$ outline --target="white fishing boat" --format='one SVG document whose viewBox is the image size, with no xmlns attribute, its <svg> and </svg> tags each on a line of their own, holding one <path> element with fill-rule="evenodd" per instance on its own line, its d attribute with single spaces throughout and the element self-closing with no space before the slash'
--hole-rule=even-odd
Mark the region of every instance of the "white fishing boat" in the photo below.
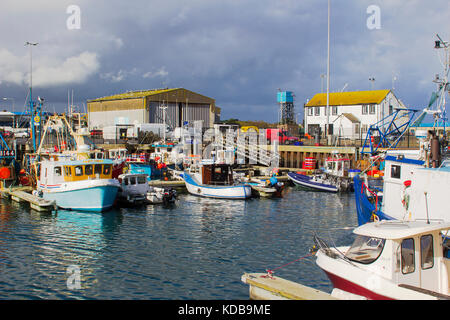
<svg viewBox="0 0 450 320">
<path fill-rule="evenodd" d="M 118 194 L 118 198 L 119 202 L 132 205 L 143 204 L 146 200 L 147 194 L 150 190 L 150 186 L 148 185 L 147 178 L 147 174 L 138 174 L 126 173 L 118 176 L 120 187 Z"/>
<path fill-rule="evenodd" d="M 157 204 L 167 204 L 174 203 L 177 196 L 176 191 L 171 188 L 163 188 L 153 187 L 149 185 L 147 180 L 148 174 L 140 174 L 127 173 L 119 175 L 120 188 L 118 195 L 118 200 L 122 203 L 133 205 L 137 205 L 146 203 Z"/>
<path fill-rule="evenodd" d="M 118 190 L 120 186 L 118 181 L 112 178 L 112 160 L 107 160 L 89 159 L 85 160 L 44 161 L 40 162 L 40 174 L 37 183 L 37 194 L 48 200 L 55 200 L 57 206 L 64 209 L 80 210 L 85 211 L 103 211 L 111 208 L 116 198 Z"/>
<path fill-rule="evenodd" d="M 322 239 L 315 237 L 315 241 L 318 249 L 316 263 L 327 275 L 333 284 L 332 296 L 342 299 L 370 299 L 374 300 L 397 299 L 413 300 L 430 299 L 450 299 L 449 284 L 450 275 L 449 242 L 447 235 L 450 226 L 450 222 L 434 221 L 390 221 L 386 220 L 364 224 L 355 229 L 356 238 L 351 246 L 341 247 L 331 247 Z"/>
<path fill-rule="evenodd" d="M 224 164 L 204 164 L 197 167 L 190 166 L 190 172 L 186 171 L 183 174 L 186 187 L 189 193 L 204 197 L 230 199 L 246 199 L 252 196 L 252 191 L 250 185 L 246 184 L 235 184 L 233 180 L 233 174 L 231 166 Z"/>
</svg>

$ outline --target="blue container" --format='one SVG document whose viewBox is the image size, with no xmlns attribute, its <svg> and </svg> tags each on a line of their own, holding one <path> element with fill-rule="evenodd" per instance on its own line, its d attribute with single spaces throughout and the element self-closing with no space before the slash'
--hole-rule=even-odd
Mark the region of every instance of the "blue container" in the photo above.
<svg viewBox="0 0 450 320">
<path fill-rule="evenodd" d="M 285 91 L 281 92 L 278 92 L 277 95 L 277 102 L 280 103 L 286 103 L 288 102 L 293 103 L 294 101 L 293 97 L 293 93 L 290 91 Z"/>
</svg>

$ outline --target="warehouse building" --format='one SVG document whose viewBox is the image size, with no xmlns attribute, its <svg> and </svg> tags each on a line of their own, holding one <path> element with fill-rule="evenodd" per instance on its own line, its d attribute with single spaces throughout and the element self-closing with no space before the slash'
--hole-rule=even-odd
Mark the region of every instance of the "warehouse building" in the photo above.
<svg viewBox="0 0 450 320">
<path fill-rule="evenodd" d="M 147 123 L 165 123 L 172 129 L 194 121 L 202 120 L 203 128 L 212 128 L 214 123 L 220 120 L 220 108 L 215 106 L 215 100 L 197 93 L 181 88 L 175 88 L 167 89 L 159 89 L 129 92 L 90 100 L 87 101 L 88 119 L 90 130 L 96 129 L 100 130 L 105 127 L 121 125 L 131 125 Z"/>
</svg>

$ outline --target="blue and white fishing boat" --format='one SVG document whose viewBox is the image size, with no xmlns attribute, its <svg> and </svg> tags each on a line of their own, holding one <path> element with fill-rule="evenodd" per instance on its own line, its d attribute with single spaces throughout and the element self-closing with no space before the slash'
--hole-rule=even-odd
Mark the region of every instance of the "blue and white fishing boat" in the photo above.
<svg viewBox="0 0 450 320">
<path fill-rule="evenodd" d="M 295 185 L 308 190 L 317 191 L 334 192 L 338 192 L 338 186 L 329 183 L 327 179 L 323 179 L 321 175 L 308 176 L 306 175 L 293 172 L 288 172 L 288 177 Z"/>
<path fill-rule="evenodd" d="M 112 172 L 113 160 L 88 159 L 84 160 L 44 161 L 40 162 L 40 175 L 37 184 L 37 194 L 47 200 L 55 200 L 57 206 L 64 209 L 101 212 L 110 209 L 113 205 L 117 195 L 120 185 L 118 181 L 112 178 Z"/>
<path fill-rule="evenodd" d="M 229 165 L 221 164 L 211 164 L 207 165 L 201 165 L 196 168 L 191 167 L 190 172 L 184 171 L 183 176 L 188 193 L 199 196 L 212 198 L 233 199 L 246 199 L 251 197 L 252 193 L 251 186 L 246 184 L 235 184 L 233 180 L 233 173 L 231 168 Z"/>
</svg>

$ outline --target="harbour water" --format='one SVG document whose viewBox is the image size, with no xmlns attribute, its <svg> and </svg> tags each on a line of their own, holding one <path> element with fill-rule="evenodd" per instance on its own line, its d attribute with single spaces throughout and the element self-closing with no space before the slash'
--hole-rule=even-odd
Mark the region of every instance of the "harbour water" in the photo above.
<svg viewBox="0 0 450 320">
<path fill-rule="evenodd" d="M 351 242 L 351 229 L 357 225 L 357 219 L 353 194 L 335 194 L 310 192 L 288 187 L 283 199 L 222 200 L 201 198 L 182 193 L 173 207 L 151 205 L 135 208 L 121 208 L 102 213 L 88 213 L 60 210 L 56 213 L 46 214 L 30 211 L 27 206 L 1 199 L 0 228 L 0 299 L 119 299 L 220 300 L 249 299 L 248 286 L 240 281 L 243 272 L 263 272 L 267 269 L 275 269 L 308 254 L 308 250 L 313 246 L 313 233 L 317 233 L 326 239 L 332 239 L 337 246 Z M 275 275 L 331 293 L 331 286 L 326 276 L 314 263 L 314 258 L 307 258 L 275 270 Z"/>
</svg>

